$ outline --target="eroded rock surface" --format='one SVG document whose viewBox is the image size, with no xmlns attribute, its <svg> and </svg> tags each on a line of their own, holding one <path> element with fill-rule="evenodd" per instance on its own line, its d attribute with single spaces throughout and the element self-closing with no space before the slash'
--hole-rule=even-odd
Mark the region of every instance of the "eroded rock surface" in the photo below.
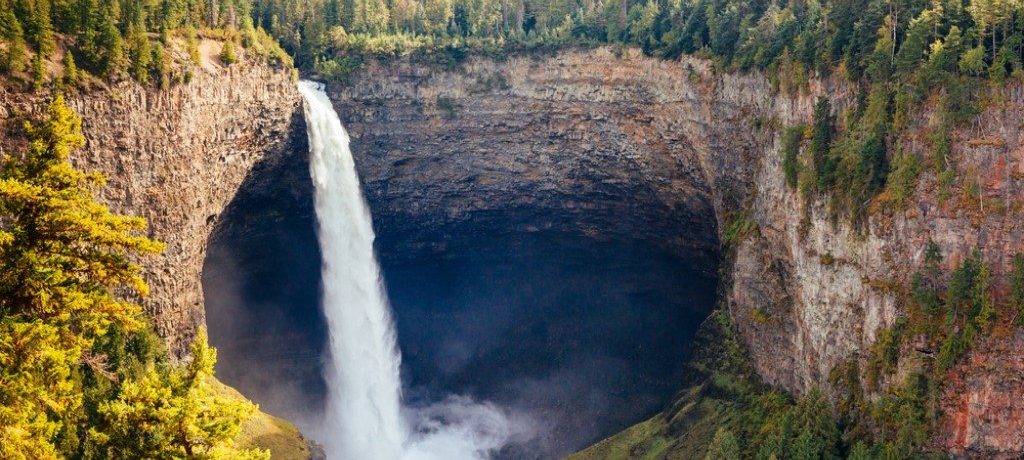
<svg viewBox="0 0 1024 460">
<path fill-rule="evenodd" d="M 179 356 L 186 351 L 196 330 L 204 321 L 203 294 L 200 277 L 208 238 L 220 214 L 254 165 L 268 158 L 306 154 L 291 148 L 292 135 L 304 136 L 298 94 L 290 72 L 253 62 L 227 67 L 196 68 L 194 80 L 162 92 L 126 81 L 106 89 L 70 96 L 68 103 L 82 118 L 87 145 L 71 158 L 76 167 L 103 172 L 109 181 L 99 197 L 116 211 L 146 217 L 151 236 L 168 244 L 163 254 L 145 263 L 145 277 L 153 293 L 141 302 L 172 352 Z M 33 96 L 4 94 L 0 121 L 13 121 L 17 114 L 42 110 L 44 102 Z M 12 149 L 15 139 L 4 137 Z"/>
<path fill-rule="evenodd" d="M 474 58 L 457 70 L 430 69 L 407 60 L 370 65 L 346 84 L 330 88 L 334 101 L 353 137 L 358 165 L 379 226 L 407 226 L 407 240 L 396 244 L 410 251 L 443 251 L 445 242 L 416 235 L 417 226 L 439 228 L 468 221 L 486 225 L 489 215 L 504 209 L 533 208 L 541 227 L 562 227 L 595 239 L 625 234 L 644 239 L 657 239 L 700 264 L 714 259 L 718 239 L 736 217 L 752 220 L 755 230 L 741 236 L 725 282 L 728 306 L 748 346 L 755 367 L 766 381 L 798 394 L 814 386 L 827 385 L 828 373 L 840 363 L 866 355 L 879 330 L 892 325 L 900 313 L 894 287 L 904 286 L 923 260 L 923 249 L 931 239 L 940 245 L 949 269 L 978 247 L 998 278 L 1008 270 L 1009 255 L 1024 249 L 1024 225 L 1021 220 L 1024 150 L 1020 145 L 1020 127 L 1006 120 L 1021 120 L 1024 92 L 1016 85 L 1003 90 L 1002 104 L 985 111 L 976 127 L 956 133 L 954 149 L 959 176 L 980 183 L 982 199 L 976 207 L 955 199 L 939 203 L 933 174 L 925 172 L 909 210 L 876 214 L 862 231 L 830 218 L 823 199 L 806 204 L 784 182 L 777 127 L 808 121 L 818 95 L 828 95 L 839 111 L 853 103 L 854 89 L 838 80 L 815 81 L 799 95 L 778 94 L 760 74 L 718 74 L 702 59 L 667 61 L 599 48 L 540 57 L 512 57 L 502 63 Z M 1024 419 L 1024 409 L 1017 401 L 1024 370 L 1014 364 L 1022 354 L 1022 347 L 984 343 L 953 372 L 959 376 L 942 402 L 951 436 L 937 441 L 953 453 L 1014 456 L 1024 451 L 1012 420 Z M 636 219 L 598 225 L 603 214 L 623 209 Z M 923 110 L 914 117 L 910 132 L 921 133 L 931 116 Z M 909 140 L 901 147 L 926 155 L 927 144 Z M 957 183 L 951 195 L 963 194 Z"/>
</svg>

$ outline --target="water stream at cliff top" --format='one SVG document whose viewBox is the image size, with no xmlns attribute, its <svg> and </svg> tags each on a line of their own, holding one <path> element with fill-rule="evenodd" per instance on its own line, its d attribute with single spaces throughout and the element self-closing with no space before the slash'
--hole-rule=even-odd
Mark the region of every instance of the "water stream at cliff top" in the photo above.
<svg viewBox="0 0 1024 460">
<path fill-rule="evenodd" d="M 418 408 L 403 407 L 400 368 L 401 360 L 390 310 L 373 247 L 374 235 L 371 216 L 363 196 L 349 145 L 349 137 L 322 86 L 313 82 L 301 81 L 298 88 L 303 97 L 310 152 L 310 172 L 313 180 L 318 239 L 322 255 L 322 306 L 329 329 L 329 361 L 325 375 L 328 388 L 327 402 L 318 437 L 331 460 L 467 460 L 487 458 L 515 439 L 529 436 L 529 422 L 489 403 L 477 403 L 465 397 L 450 396 L 437 403 Z"/>
</svg>

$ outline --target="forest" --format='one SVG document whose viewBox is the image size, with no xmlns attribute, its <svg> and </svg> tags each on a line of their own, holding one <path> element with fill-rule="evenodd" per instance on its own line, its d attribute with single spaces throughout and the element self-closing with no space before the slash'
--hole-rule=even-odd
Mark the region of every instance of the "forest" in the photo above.
<svg viewBox="0 0 1024 460">
<path fill-rule="evenodd" d="M 132 0 L 101 2 L 94 0 L 3 0 L 0 4 L 0 39 L 3 43 L 1 66 L 8 71 L 30 71 L 56 50 L 55 34 L 66 36 L 77 66 L 110 78 L 159 76 L 170 34 L 178 34 L 191 44 L 197 32 L 215 30 L 244 46 L 266 41 L 265 34 L 273 37 L 301 68 L 337 77 L 363 57 L 440 52 L 458 56 L 475 51 L 500 55 L 516 50 L 618 43 L 638 46 L 651 55 L 672 59 L 682 54 L 703 54 L 730 68 L 771 70 L 791 83 L 816 75 L 839 72 L 855 81 L 915 80 L 942 81 L 942 71 L 1001 80 L 1019 69 L 1024 48 L 1024 6 L 1019 0 L 785 0 L 643 0 L 390 0 Z"/>
</svg>

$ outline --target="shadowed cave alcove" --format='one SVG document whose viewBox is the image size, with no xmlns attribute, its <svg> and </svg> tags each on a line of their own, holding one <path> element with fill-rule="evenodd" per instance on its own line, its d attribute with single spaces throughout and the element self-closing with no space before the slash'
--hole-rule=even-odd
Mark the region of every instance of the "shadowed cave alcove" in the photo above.
<svg viewBox="0 0 1024 460">
<path fill-rule="evenodd" d="M 467 395 L 525 413 L 540 421 L 540 437 L 529 445 L 508 450 L 504 457 L 549 458 L 567 454 L 646 418 L 664 407 L 678 388 L 689 342 L 715 302 L 717 256 L 671 243 L 701 237 L 701 248 L 714 246 L 714 215 L 696 216 L 708 223 L 698 231 L 668 216 L 673 212 L 641 185 L 612 187 L 599 196 L 559 197 L 522 207 L 514 203 L 461 214 L 410 195 L 387 193 L 387 181 L 364 184 L 377 235 L 376 246 L 396 322 L 407 402 L 420 405 L 452 395 Z M 316 240 L 312 192 L 305 155 L 294 155 L 285 161 L 258 167 L 222 216 L 211 240 L 203 275 L 210 339 L 219 350 L 218 372 L 224 381 L 239 388 L 268 411 L 302 423 L 322 407 L 325 386 L 320 374 L 328 335 L 318 302 L 320 258 Z M 355 152 L 362 173 L 374 163 Z M 511 193 L 539 193 L 525 188 Z M 571 205 L 548 205 L 563 200 Z M 472 187 L 457 192 L 473 194 Z"/>
</svg>

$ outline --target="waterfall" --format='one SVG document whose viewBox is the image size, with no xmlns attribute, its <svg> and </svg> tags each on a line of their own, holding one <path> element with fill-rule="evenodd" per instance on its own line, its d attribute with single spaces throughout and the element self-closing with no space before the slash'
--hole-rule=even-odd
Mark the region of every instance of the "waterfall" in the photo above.
<svg viewBox="0 0 1024 460">
<path fill-rule="evenodd" d="M 375 459 L 388 460 L 400 458 L 406 436 L 401 414 L 400 356 L 395 343 L 395 333 L 372 244 L 375 237 L 369 212 L 363 196 L 349 147 L 349 138 L 323 89 L 316 83 L 305 81 L 298 83 L 303 96 L 310 151 L 310 170 L 315 189 L 314 199 L 322 257 L 322 305 L 329 329 L 331 361 L 327 370 L 328 395 L 324 430 L 330 434 L 323 441 L 331 459 Z"/>
<path fill-rule="evenodd" d="M 521 442 L 532 438 L 534 421 L 487 403 L 478 403 L 465 396 L 449 396 L 442 401 L 422 407 L 403 408 L 400 378 L 400 356 L 396 343 L 396 335 L 373 246 L 374 235 L 370 213 L 363 197 L 349 146 L 349 138 L 322 85 L 303 80 L 298 86 L 303 97 L 310 151 L 310 169 L 315 191 L 314 198 L 322 260 L 322 307 L 327 320 L 330 340 L 330 358 L 325 375 L 328 391 L 327 403 L 319 437 L 331 460 L 475 460 L 487 458 L 511 442 Z"/>
</svg>

